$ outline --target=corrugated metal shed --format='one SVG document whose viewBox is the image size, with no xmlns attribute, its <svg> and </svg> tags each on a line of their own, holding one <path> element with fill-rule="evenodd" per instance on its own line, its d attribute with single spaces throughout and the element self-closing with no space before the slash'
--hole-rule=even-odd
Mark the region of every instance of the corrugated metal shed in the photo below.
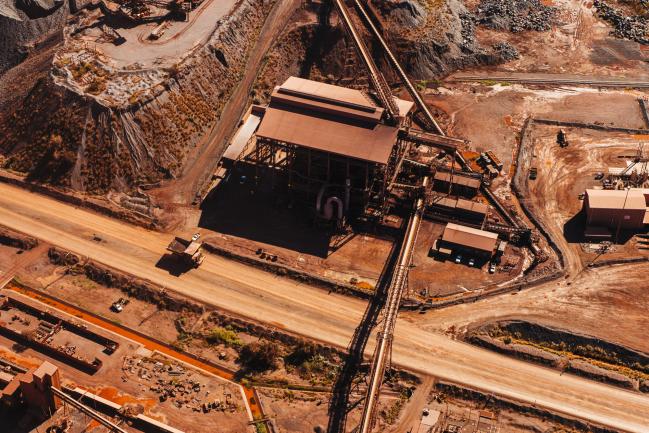
<svg viewBox="0 0 649 433">
<path fill-rule="evenodd" d="M 586 194 L 588 198 L 589 207 L 593 209 L 632 209 L 643 210 L 647 208 L 646 204 L 645 197 L 641 189 L 615 190 L 605 190 L 587 189 Z"/>
<path fill-rule="evenodd" d="M 259 107 L 253 106 L 253 108 L 246 118 L 243 124 L 237 131 L 223 155 L 223 159 L 235 160 L 240 156 L 249 140 L 255 132 L 261 121 L 263 113 L 263 107 Z"/>
<path fill-rule="evenodd" d="M 434 176 L 434 180 L 444 182 L 451 183 L 476 189 L 480 187 L 480 179 L 463 175 L 459 173 L 453 173 L 442 171 L 437 171 Z"/>
<path fill-rule="evenodd" d="M 269 107 L 266 112 L 257 132 L 257 137 L 265 138 L 273 140 L 362 160 L 383 164 L 387 164 L 394 145 L 397 139 L 398 129 L 393 127 L 377 124 L 370 128 L 321 117 L 314 113 L 310 113 L 273 108 Z"/>
<path fill-rule="evenodd" d="M 382 113 L 383 109 L 378 107 L 366 96 L 362 92 L 358 90 L 329 84 L 297 77 L 291 75 L 278 89 L 279 93 L 292 94 L 299 96 L 306 99 L 326 101 L 336 105 L 346 105 L 354 107 L 361 107 L 368 111 L 373 112 L 378 111 Z"/>
<path fill-rule="evenodd" d="M 469 200 L 461 199 L 461 198 L 457 200 L 456 208 L 464 210 L 470 212 L 482 214 L 487 214 L 489 208 L 487 204 L 479 202 Z"/>
<path fill-rule="evenodd" d="M 498 234 L 452 223 L 448 223 L 442 236 L 443 241 L 487 252 L 491 252 L 495 249 L 498 238 Z"/>
<path fill-rule="evenodd" d="M 257 137 L 344 156 L 374 163 L 387 164 L 398 135 L 398 128 L 381 124 L 384 109 L 376 105 L 373 100 L 361 91 L 290 76 L 281 86 L 276 87 L 271 96 L 271 101 L 257 131 Z M 397 99 L 396 101 L 402 115 L 412 111 L 413 102 Z"/>
<path fill-rule="evenodd" d="M 431 204 L 431 206 L 441 207 L 451 209 L 455 209 L 457 206 L 457 199 L 446 197 L 439 196 L 434 198 L 430 204 Z"/>
</svg>

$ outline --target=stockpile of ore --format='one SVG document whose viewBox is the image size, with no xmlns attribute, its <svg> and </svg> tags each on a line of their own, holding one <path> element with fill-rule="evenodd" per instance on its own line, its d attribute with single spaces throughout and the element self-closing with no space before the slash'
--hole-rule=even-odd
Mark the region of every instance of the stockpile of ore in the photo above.
<svg viewBox="0 0 649 433">
<path fill-rule="evenodd" d="M 621 10 L 613 7 L 604 1 L 599 0 L 595 0 L 594 5 L 600 17 L 609 23 L 614 27 L 612 34 L 616 37 L 622 39 L 627 39 L 635 41 L 642 44 L 649 44 L 649 40 L 647 37 L 647 27 L 649 23 L 647 18 L 638 15 L 632 16 L 628 16 Z"/>
<path fill-rule="evenodd" d="M 556 8 L 541 4 L 539 0 L 482 0 L 475 13 L 478 23 L 492 29 L 499 30 L 507 30 L 512 32 L 531 31 L 546 31 L 550 30 L 556 14 Z"/>
</svg>

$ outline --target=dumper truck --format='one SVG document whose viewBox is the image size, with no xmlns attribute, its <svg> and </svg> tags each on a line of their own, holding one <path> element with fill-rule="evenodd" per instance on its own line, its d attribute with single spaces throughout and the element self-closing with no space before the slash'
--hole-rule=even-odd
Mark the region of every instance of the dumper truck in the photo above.
<svg viewBox="0 0 649 433">
<path fill-rule="evenodd" d="M 192 236 L 191 240 L 186 240 L 176 236 L 167 247 L 167 251 L 171 252 L 173 256 L 180 260 L 189 267 L 198 268 L 205 258 L 202 252 L 202 242 L 199 242 L 200 234 L 196 234 Z"/>
</svg>

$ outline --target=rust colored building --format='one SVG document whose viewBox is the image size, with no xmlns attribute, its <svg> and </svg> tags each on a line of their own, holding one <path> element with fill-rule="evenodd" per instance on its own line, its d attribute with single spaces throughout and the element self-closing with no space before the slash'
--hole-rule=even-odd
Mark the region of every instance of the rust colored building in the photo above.
<svg viewBox="0 0 649 433">
<path fill-rule="evenodd" d="M 445 228 L 442 237 L 438 243 L 439 251 L 443 253 L 450 254 L 465 253 L 472 256 L 488 259 L 493 256 L 499 243 L 498 234 L 453 223 L 448 223 Z"/>
<path fill-rule="evenodd" d="M 649 215 L 647 211 L 649 199 L 649 190 L 632 188 L 625 190 L 601 190 L 589 189 L 585 191 L 583 207 L 586 215 L 586 223 L 587 227 L 600 227 L 607 228 L 614 232 L 618 230 L 637 230 L 643 228 L 645 224 L 649 224 Z"/>
<path fill-rule="evenodd" d="M 62 402 L 51 392 L 51 387 L 60 388 L 60 377 L 58 367 L 49 362 L 45 361 L 37 368 L 15 375 L 0 392 L 0 403 L 7 406 L 12 407 L 24 404 L 37 413 L 43 416 L 48 416 L 56 411 Z"/>
<path fill-rule="evenodd" d="M 433 189 L 437 192 L 472 198 L 477 194 L 481 184 L 481 178 L 476 176 L 469 175 L 468 173 L 444 171 L 438 170 L 435 174 L 433 180 Z"/>
<path fill-rule="evenodd" d="M 399 112 L 396 126 L 384 123 L 384 109 L 378 106 L 372 98 L 361 91 L 294 77 L 290 77 L 273 91 L 270 102 L 264 113 L 256 133 L 255 145 L 246 158 L 260 170 L 265 170 L 284 183 L 293 197 L 314 207 L 319 215 L 326 219 L 339 219 L 342 215 L 363 213 L 369 207 L 380 209 L 385 205 L 387 186 L 393 182 L 407 146 L 400 137 L 400 127 L 409 125 L 413 102 L 395 99 Z"/>
</svg>

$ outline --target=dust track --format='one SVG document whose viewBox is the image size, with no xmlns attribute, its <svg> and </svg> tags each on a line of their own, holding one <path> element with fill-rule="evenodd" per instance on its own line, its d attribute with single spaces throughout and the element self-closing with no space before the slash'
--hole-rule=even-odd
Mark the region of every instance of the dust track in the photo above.
<svg viewBox="0 0 649 433">
<path fill-rule="evenodd" d="M 208 257 L 200 269 L 194 270 L 178 278 L 155 266 L 171 236 L 135 227 L 22 190 L 2 184 L 0 188 L 0 224 L 30 234 L 48 242 L 87 256 L 92 259 L 219 308 L 269 323 L 274 322 L 288 330 L 340 347 L 346 347 L 365 308 L 364 301 L 333 294 L 291 281 L 217 257 Z M 397 325 L 392 359 L 397 365 L 446 380 L 470 385 L 478 389 L 536 405 L 550 410 L 630 432 L 646 432 L 649 428 L 649 397 L 587 380 L 509 358 L 456 341 L 443 334 L 420 328 L 407 321 L 400 321 Z M 534 293 L 544 293 L 556 287 L 555 283 L 534 289 Z M 464 307 L 480 310 L 489 304 L 478 303 Z M 375 340 L 371 339 L 365 355 L 372 354 Z M 608 270 L 603 268 L 591 272 L 600 276 Z M 100 236 L 105 242 L 92 241 L 93 234 Z"/>
</svg>

